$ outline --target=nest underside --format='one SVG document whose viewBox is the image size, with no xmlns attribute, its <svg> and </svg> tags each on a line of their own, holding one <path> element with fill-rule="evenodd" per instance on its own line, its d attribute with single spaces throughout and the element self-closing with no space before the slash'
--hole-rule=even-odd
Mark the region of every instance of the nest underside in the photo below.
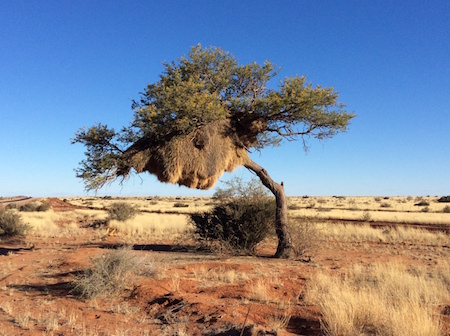
<svg viewBox="0 0 450 336">
<path fill-rule="evenodd" d="M 190 188 L 203 189 L 210 189 L 224 172 L 230 172 L 239 166 L 243 165 L 250 161 L 247 151 L 239 141 L 230 137 L 231 132 L 227 132 L 227 124 L 223 123 L 213 123 L 197 129 L 189 134 L 175 137 L 171 140 L 163 144 L 156 145 L 149 140 L 142 140 L 136 143 L 125 152 L 122 158 L 122 166 L 118 175 L 126 176 L 133 169 L 139 173 L 146 171 L 157 176 L 159 181 L 182 185 Z"/>
</svg>

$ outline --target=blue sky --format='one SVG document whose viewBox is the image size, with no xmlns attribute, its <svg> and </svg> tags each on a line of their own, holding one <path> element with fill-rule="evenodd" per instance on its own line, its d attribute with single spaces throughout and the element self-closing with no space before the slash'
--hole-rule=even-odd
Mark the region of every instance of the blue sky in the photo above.
<svg viewBox="0 0 450 336">
<path fill-rule="evenodd" d="M 70 144 L 70 139 L 79 128 L 101 122 L 117 129 L 129 124 L 132 117 L 131 100 L 137 98 L 147 84 L 155 82 L 163 69 L 162 62 L 176 60 L 194 45 L 221 47 L 234 55 L 240 63 L 271 61 L 283 68 L 279 76 L 306 75 L 314 85 L 333 86 L 349 111 L 357 114 L 347 132 L 323 142 L 311 140 L 309 153 L 305 154 L 301 142 L 286 142 L 280 147 L 252 154 L 253 160 L 263 166 L 277 182 L 284 181 L 287 195 L 450 195 L 450 37 L 450 1 L 429 1 L 281 1 L 277 0 L 241 1 L 116 1 L 16 0 L 0 2 L 0 161 L 0 196 L 73 196 L 86 194 L 81 180 L 76 179 L 74 170 L 83 158 L 83 146 Z M 143 174 L 130 179 L 124 185 L 114 184 L 99 191 L 97 195 L 211 195 L 215 190 L 201 191 L 160 183 L 153 176 Z M 241 168 L 230 174 L 224 174 L 222 181 L 234 176 L 250 178 L 250 174 Z"/>
</svg>

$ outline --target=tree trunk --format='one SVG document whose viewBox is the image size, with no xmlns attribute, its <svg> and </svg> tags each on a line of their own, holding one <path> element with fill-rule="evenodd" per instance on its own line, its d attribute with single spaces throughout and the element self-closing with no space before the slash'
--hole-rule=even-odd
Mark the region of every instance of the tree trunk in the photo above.
<svg viewBox="0 0 450 336">
<path fill-rule="evenodd" d="M 292 240 L 287 226 L 288 224 L 288 215 L 287 202 L 284 190 L 283 184 L 279 184 L 273 181 L 265 169 L 254 162 L 251 161 L 243 166 L 255 173 L 260 179 L 264 186 L 266 186 L 274 195 L 276 199 L 276 222 L 275 220 L 276 233 L 278 237 L 278 245 L 275 257 L 280 258 L 289 258 L 292 253 Z"/>
</svg>

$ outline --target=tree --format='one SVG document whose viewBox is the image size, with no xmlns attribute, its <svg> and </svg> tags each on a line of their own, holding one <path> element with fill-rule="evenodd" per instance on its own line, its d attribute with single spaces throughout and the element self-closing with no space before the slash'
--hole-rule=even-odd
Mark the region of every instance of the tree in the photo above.
<svg viewBox="0 0 450 336">
<path fill-rule="evenodd" d="M 306 138 L 325 139 L 345 130 L 354 115 L 345 111 L 345 105 L 337 101 L 338 93 L 332 88 L 313 86 L 307 82 L 304 76 L 288 77 L 280 81 L 278 89 L 270 89 L 266 84 L 279 73 L 269 60 L 262 65 L 255 63 L 240 65 L 230 53 L 215 47 L 203 48 L 199 45 L 191 48 L 188 54 L 173 62 L 164 64 L 164 70 L 158 82 L 147 85 L 139 100 L 133 101 L 134 118 L 129 126 L 117 131 L 102 124 L 78 130 L 71 142 L 86 145 L 86 159 L 81 161 L 76 173 L 78 177 L 83 179 L 87 190 L 96 190 L 119 178 L 124 179 L 134 172 L 139 173 L 146 171 L 157 176 L 160 181 L 174 183 L 192 188 L 203 189 L 211 188 L 223 173 L 242 165 L 256 174 L 264 185 L 275 195 L 277 208 L 276 215 L 276 230 L 279 240 L 276 257 L 289 257 L 293 247 L 287 227 L 287 205 L 283 185 L 273 181 L 265 169 L 251 160 L 248 154 L 252 149 L 259 150 L 268 146 L 278 146 L 283 139 L 291 140 L 302 139 L 304 148 L 308 148 Z"/>
</svg>

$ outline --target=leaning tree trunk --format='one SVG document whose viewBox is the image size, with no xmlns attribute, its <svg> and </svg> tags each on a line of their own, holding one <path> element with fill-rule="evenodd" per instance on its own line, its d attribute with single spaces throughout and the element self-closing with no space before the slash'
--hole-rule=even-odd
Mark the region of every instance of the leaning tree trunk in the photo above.
<svg viewBox="0 0 450 336">
<path fill-rule="evenodd" d="M 276 233 L 278 237 L 278 245 L 275 257 L 282 258 L 289 258 L 291 255 L 293 250 L 291 237 L 287 227 L 288 223 L 288 214 L 287 203 L 283 185 L 274 182 L 265 169 L 254 162 L 250 160 L 250 162 L 244 165 L 246 168 L 256 173 L 263 184 L 265 186 L 273 193 L 276 199 L 276 222 L 275 220 Z"/>
</svg>

